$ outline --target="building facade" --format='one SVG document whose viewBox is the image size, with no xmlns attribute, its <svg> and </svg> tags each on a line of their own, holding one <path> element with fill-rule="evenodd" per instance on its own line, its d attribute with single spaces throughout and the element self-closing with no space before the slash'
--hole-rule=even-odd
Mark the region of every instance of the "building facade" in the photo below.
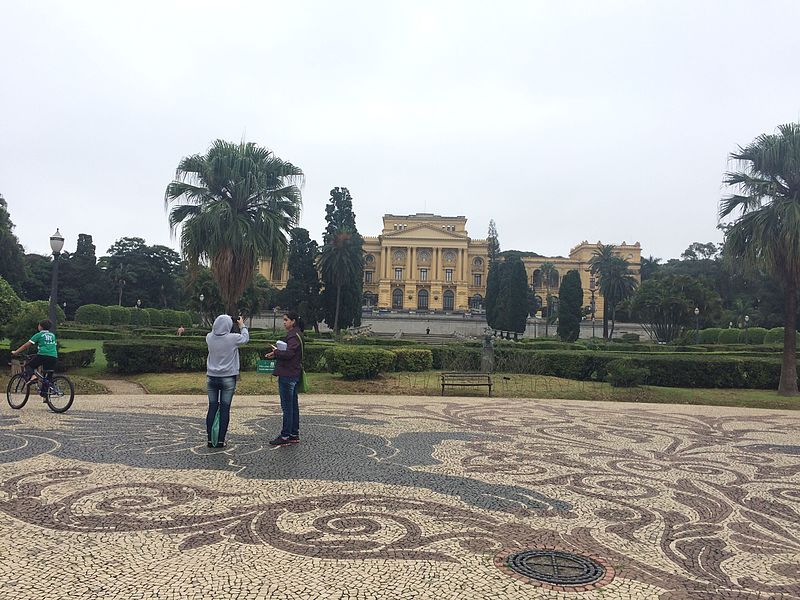
<svg viewBox="0 0 800 600">
<path fill-rule="evenodd" d="M 488 244 L 486 239 L 473 239 L 468 236 L 465 216 L 447 217 L 424 213 L 411 215 L 383 215 L 383 229 L 378 237 L 364 237 L 364 304 L 380 310 L 455 312 L 482 310 L 486 293 L 486 280 L 488 273 Z M 594 252 L 601 244 L 584 241 L 570 250 L 568 257 L 548 257 L 529 252 L 521 252 L 529 283 L 542 305 L 547 306 L 547 296 L 557 297 L 561 278 L 571 269 L 580 273 L 584 296 L 584 306 L 591 306 L 595 282 L 589 271 L 589 262 Z M 631 245 L 623 243 L 615 246 L 615 254 L 631 262 L 631 269 L 638 280 L 641 251 L 639 241 Z M 258 270 L 276 287 L 283 288 L 289 275 L 285 267 L 279 278 L 271 278 L 270 261 L 262 261 Z M 596 315 L 602 315 L 603 298 L 597 290 L 594 296 Z M 549 278 L 542 277 L 542 267 L 547 263 L 552 265 Z"/>
</svg>

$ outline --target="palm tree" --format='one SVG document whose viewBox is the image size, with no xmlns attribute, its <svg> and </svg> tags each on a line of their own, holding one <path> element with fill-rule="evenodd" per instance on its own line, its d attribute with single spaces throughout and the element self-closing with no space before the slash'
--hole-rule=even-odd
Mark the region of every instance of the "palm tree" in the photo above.
<svg viewBox="0 0 800 600">
<path fill-rule="evenodd" d="M 169 223 L 173 232 L 181 225 L 181 249 L 193 268 L 200 262 L 209 263 L 227 311 L 232 314 L 244 291 L 252 281 L 259 258 L 270 258 L 274 270 L 279 271 L 285 258 L 288 232 L 297 224 L 301 205 L 301 194 L 298 186 L 303 180 L 302 169 L 275 156 L 272 152 L 253 143 L 232 143 L 217 139 L 205 155 L 194 155 L 182 159 L 177 168 L 175 181 L 168 185 L 165 195 L 165 205 L 170 208 Z"/>
<path fill-rule="evenodd" d="M 589 261 L 590 273 L 595 276 L 600 280 L 602 279 L 602 274 L 607 271 L 611 261 L 614 257 L 614 245 L 599 245 L 593 254 Z M 603 310 L 603 338 L 608 340 L 608 299 L 602 289 L 602 284 L 600 288 L 601 293 L 604 297 Z"/>
<path fill-rule="evenodd" d="M 739 210 L 740 216 L 725 233 L 725 255 L 730 259 L 751 268 L 763 268 L 783 284 L 785 313 L 783 358 L 778 393 L 784 396 L 798 396 L 796 357 L 797 305 L 800 283 L 800 123 L 780 125 L 777 134 L 759 136 L 749 145 L 731 154 L 742 170 L 725 173 L 724 183 L 734 188 L 734 193 L 721 201 L 719 213 L 721 220 Z"/>
<path fill-rule="evenodd" d="M 136 283 L 137 277 L 135 272 L 131 268 L 131 267 L 121 262 L 118 267 L 112 272 L 112 279 L 118 291 L 118 306 L 122 306 L 122 301 L 123 289 L 127 283 Z"/>
<path fill-rule="evenodd" d="M 661 265 L 661 258 L 656 258 L 651 255 L 647 258 L 642 257 L 640 263 L 640 277 L 642 281 L 644 281 L 653 277 Z"/>
<path fill-rule="evenodd" d="M 324 281 L 336 286 L 336 302 L 333 331 L 338 332 L 338 327 L 342 286 L 360 277 L 363 270 L 362 253 L 354 239 L 353 233 L 347 229 L 341 229 L 327 240 L 322 249 L 319 262 L 322 275 Z"/>
<path fill-rule="evenodd" d="M 543 263 L 540 267 L 540 277 L 544 284 L 546 290 L 545 299 L 547 305 L 548 313 L 545 322 L 545 337 L 549 337 L 549 325 L 552 315 L 551 316 L 552 299 L 550 292 L 550 288 L 553 275 L 555 271 L 555 267 L 554 263 L 548 261 Z"/>
<path fill-rule="evenodd" d="M 608 337 L 613 337 L 617 306 L 632 296 L 638 285 L 633 273 L 630 269 L 630 262 L 620 257 L 614 257 L 607 263 L 605 272 L 600 273 L 599 287 L 606 301 L 603 306 L 610 306 L 610 313 L 611 326 Z"/>
</svg>

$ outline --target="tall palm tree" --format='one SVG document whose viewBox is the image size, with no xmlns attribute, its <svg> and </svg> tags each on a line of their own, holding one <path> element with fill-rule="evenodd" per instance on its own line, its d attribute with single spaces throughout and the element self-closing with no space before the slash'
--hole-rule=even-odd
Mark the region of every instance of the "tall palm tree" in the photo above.
<svg viewBox="0 0 800 600">
<path fill-rule="evenodd" d="M 725 234 L 725 254 L 730 259 L 753 268 L 763 268 L 783 284 L 785 313 L 783 358 L 778 393 L 785 396 L 798 396 L 796 357 L 797 305 L 800 286 L 800 123 L 780 125 L 777 134 L 759 136 L 751 144 L 730 155 L 741 170 L 725 173 L 724 183 L 734 188 L 734 193 L 721 201 L 719 213 L 721 220 L 737 211 L 741 214 Z"/>
<path fill-rule="evenodd" d="M 608 336 L 609 338 L 613 337 L 617 306 L 632 296 L 638 285 L 628 261 L 620 257 L 614 257 L 607 263 L 605 271 L 601 271 L 599 284 L 600 290 L 605 299 L 604 305 L 609 305 L 611 325 Z"/>
<path fill-rule="evenodd" d="M 217 139 L 205 155 L 193 155 L 180 160 L 174 181 L 167 186 L 164 205 L 169 209 L 169 223 L 173 232 L 181 225 L 181 247 L 191 266 L 196 266 L 200 262 L 209 263 L 227 311 L 233 313 L 240 298 L 252 280 L 259 258 L 271 258 L 273 269 L 279 271 L 285 257 L 289 232 L 298 222 L 301 205 L 301 193 L 299 187 L 303 180 L 302 170 L 254 143 L 232 143 Z"/>
<path fill-rule="evenodd" d="M 341 229 L 327 240 L 322 249 L 319 262 L 323 280 L 332 284 L 336 287 L 336 302 L 333 331 L 339 332 L 339 316 L 341 301 L 341 294 L 342 286 L 358 278 L 363 270 L 361 249 L 355 242 L 353 234 L 349 229 Z"/>
<path fill-rule="evenodd" d="M 552 299 L 550 293 L 550 289 L 553 275 L 555 271 L 555 267 L 554 263 L 547 261 L 540 266 L 540 275 L 541 279 L 544 284 L 546 292 L 545 297 L 545 301 L 547 305 L 548 314 L 545 320 L 545 337 L 549 337 L 549 325 L 552 315 L 551 316 Z"/>
<path fill-rule="evenodd" d="M 599 245 L 593 254 L 589 261 L 590 273 L 598 278 L 598 280 L 602 280 L 602 274 L 608 270 L 610 263 L 615 256 L 614 253 L 615 246 L 610 245 Z M 604 297 L 603 308 L 603 338 L 608 340 L 608 329 L 609 301 L 602 289 L 602 284 L 600 288 L 601 293 Z"/>
<path fill-rule="evenodd" d="M 118 306 L 122 306 L 122 297 L 124 288 L 127 283 L 136 283 L 137 279 L 136 272 L 129 266 L 121 262 L 118 267 L 112 273 L 112 279 L 118 291 Z"/>
</svg>

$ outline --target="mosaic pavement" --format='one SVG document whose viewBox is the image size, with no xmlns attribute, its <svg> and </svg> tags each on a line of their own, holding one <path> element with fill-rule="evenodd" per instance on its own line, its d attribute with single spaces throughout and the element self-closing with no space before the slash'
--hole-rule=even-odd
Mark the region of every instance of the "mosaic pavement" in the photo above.
<svg viewBox="0 0 800 600">
<path fill-rule="evenodd" d="M 279 430 L 278 402 L 272 397 L 235 397 L 227 449 L 207 449 L 204 432 L 204 397 L 98 396 L 78 398 L 71 412 L 59 416 L 32 402 L 21 411 L 0 410 L 0 598 L 364 598 L 606 598 L 669 599 L 696 598 L 779 599 L 800 598 L 800 413 L 722 408 L 526 400 L 343 396 L 301 398 L 301 445 L 274 449 L 266 444 Z M 556 585 L 516 575 L 506 566 L 509 555 L 532 548 L 572 552 L 595 560 L 604 575 L 589 585 Z"/>
</svg>

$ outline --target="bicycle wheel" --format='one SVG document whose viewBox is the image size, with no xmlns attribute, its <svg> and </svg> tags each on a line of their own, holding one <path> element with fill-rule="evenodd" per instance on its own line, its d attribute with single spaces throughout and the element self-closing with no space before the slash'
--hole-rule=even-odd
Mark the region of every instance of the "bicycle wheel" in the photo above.
<svg viewBox="0 0 800 600">
<path fill-rule="evenodd" d="M 21 374 L 17 374 L 12 376 L 7 385 L 7 400 L 10 407 L 16 409 L 21 409 L 26 403 L 29 397 L 30 391 L 26 383 L 25 377 Z"/>
<path fill-rule="evenodd" d="M 58 375 L 53 377 L 49 384 L 46 401 L 49 407 L 53 412 L 62 413 L 68 410 L 72 404 L 74 399 L 74 385 L 66 376 Z"/>
</svg>

